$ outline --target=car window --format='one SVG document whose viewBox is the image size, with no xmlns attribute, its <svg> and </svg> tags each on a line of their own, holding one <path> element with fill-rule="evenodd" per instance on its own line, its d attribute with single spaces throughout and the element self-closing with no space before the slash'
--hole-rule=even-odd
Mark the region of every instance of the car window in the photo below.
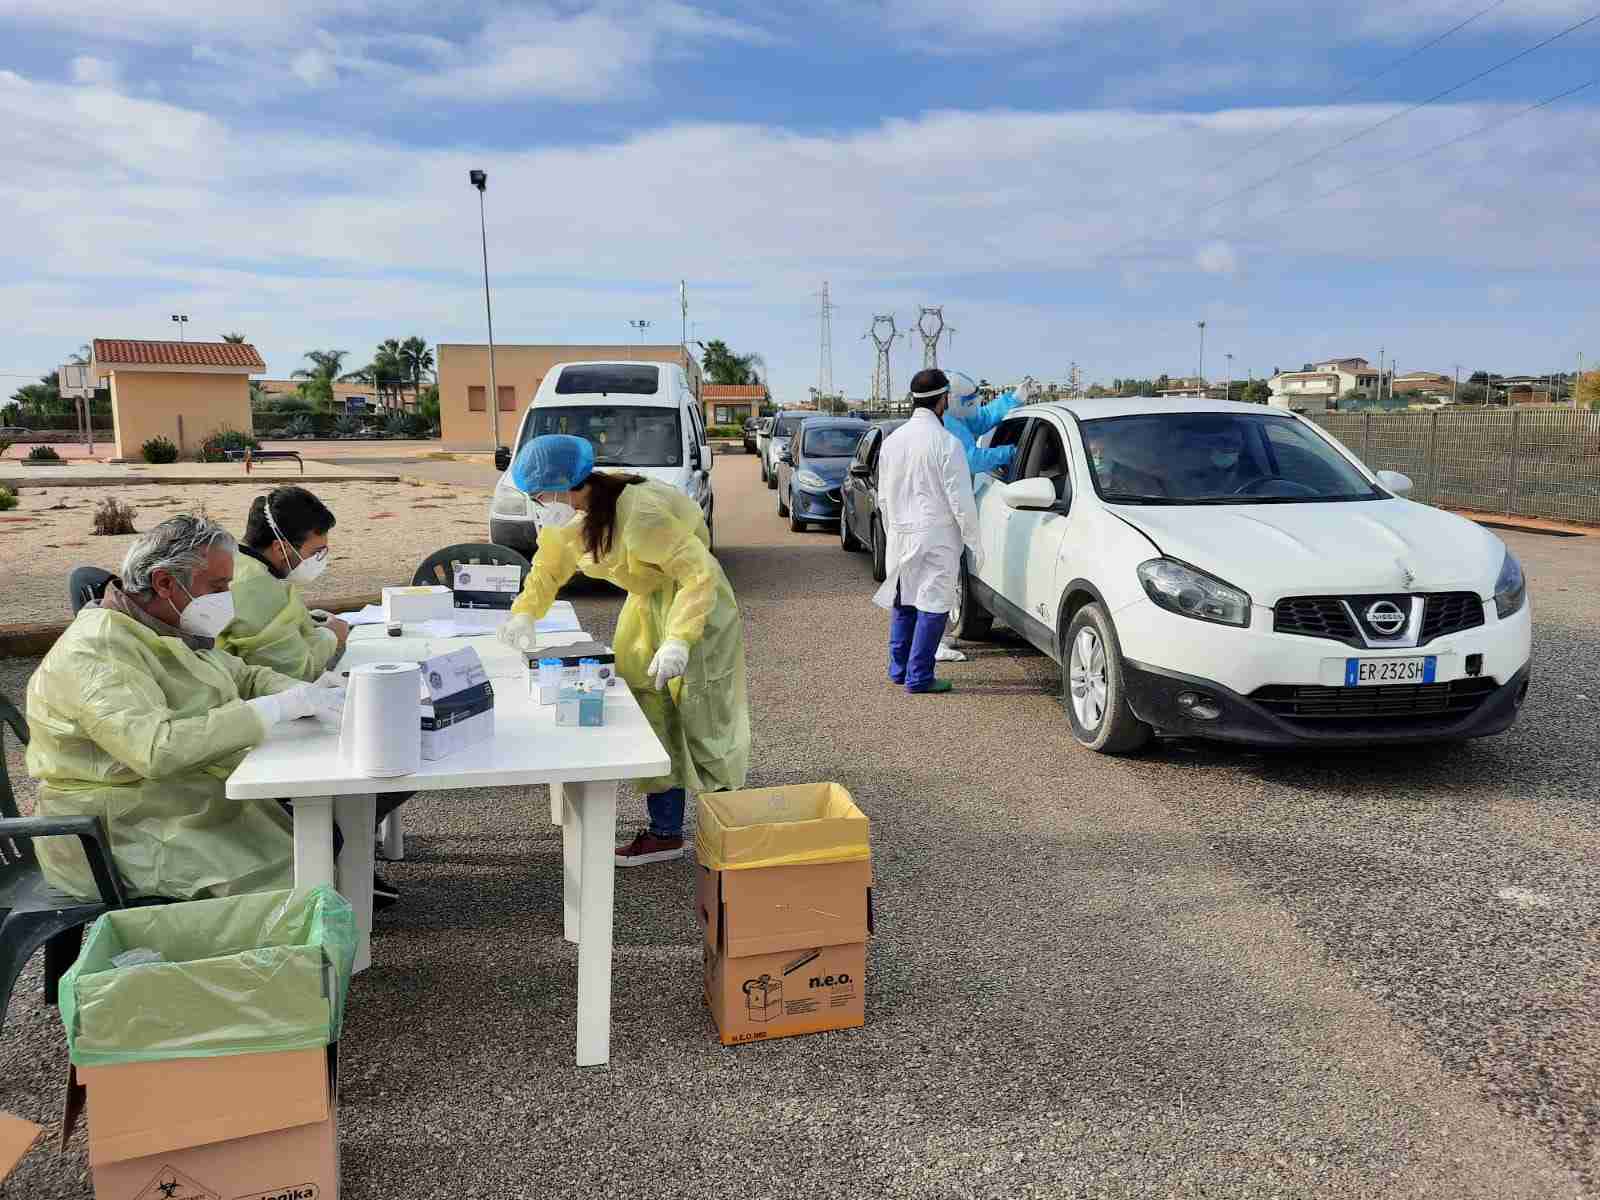
<svg viewBox="0 0 1600 1200">
<path fill-rule="evenodd" d="M 555 388 L 555 394 L 629 394 L 652 395 L 658 391 L 660 370 L 657 366 L 620 364 L 606 364 L 567 367 L 563 369 Z"/>
<path fill-rule="evenodd" d="M 681 426 L 677 410 L 662 407 L 581 405 L 572 407 L 544 406 L 534 408 L 523 428 L 521 445 L 532 438 L 546 434 L 569 434 L 587 439 L 594 445 L 597 465 L 645 467 L 681 466 L 683 457 Z"/>
<path fill-rule="evenodd" d="M 801 439 L 802 454 L 809 458 L 842 458 L 852 456 L 865 431 L 865 427 L 836 427 L 808 428 Z"/>
<path fill-rule="evenodd" d="M 878 430 L 873 429 L 860 439 L 855 452 L 852 465 L 866 465 L 871 462 L 880 434 Z"/>
<path fill-rule="evenodd" d="M 774 436 L 786 438 L 791 437 L 800 424 L 804 420 L 804 416 L 785 416 L 777 419 L 774 429 Z"/>
<path fill-rule="evenodd" d="M 705 446 L 707 440 L 699 407 L 692 404 L 689 409 L 694 440 L 697 445 Z"/>
<path fill-rule="evenodd" d="M 1024 433 L 1033 418 L 1026 416 L 1017 416 L 1004 421 L 995 429 L 988 442 L 991 447 L 997 446 L 1016 445 L 1021 442 Z M 1017 478 L 1016 471 L 1018 465 L 1014 459 L 1010 467 L 992 472 L 998 478 L 1007 481 Z"/>
<path fill-rule="evenodd" d="M 1048 420 L 1038 420 L 1024 450 L 1020 452 L 1021 463 L 1014 475 L 1015 479 L 1045 478 L 1054 486 L 1057 503 L 1064 503 L 1070 499 L 1070 479 L 1064 445 L 1059 433 Z"/>
</svg>

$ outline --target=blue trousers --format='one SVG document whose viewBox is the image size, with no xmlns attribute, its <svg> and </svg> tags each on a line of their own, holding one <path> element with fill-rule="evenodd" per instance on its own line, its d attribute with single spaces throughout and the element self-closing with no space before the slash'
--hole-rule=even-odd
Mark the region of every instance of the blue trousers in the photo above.
<svg viewBox="0 0 1600 1200">
<path fill-rule="evenodd" d="M 654 836 L 662 838 L 680 838 L 683 832 L 687 794 L 684 788 L 674 788 L 663 792 L 647 794 L 646 801 L 650 824 L 650 831 Z"/>
<path fill-rule="evenodd" d="M 934 681 L 935 655 L 948 623 L 948 613 L 924 612 L 901 603 L 898 588 L 890 620 L 889 679 L 896 684 L 904 684 L 909 692 L 926 692 Z"/>
</svg>

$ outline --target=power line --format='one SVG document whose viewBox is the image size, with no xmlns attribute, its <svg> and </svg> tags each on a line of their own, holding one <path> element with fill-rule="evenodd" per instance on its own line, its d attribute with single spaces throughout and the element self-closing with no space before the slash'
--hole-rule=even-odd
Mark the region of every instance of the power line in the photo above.
<svg viewBox="0 0 1600 1200">
<path fill-rule="evenodd" d="M 1113 255 L 1168 231 L 1189 220 L 1204 215 L 1229 202 L 1277 180 L 1299 168 L 1318 161 L 1387 126 L 1394 123 L 1507 67 L 1600 19 L 1600 11 L 1464 80 L 1459 82 L 1355 132 L 1335 143 L 1287 165 L 1194 211 L 1182 215 L 1153 234 L 1143 234 L 1110 251 Z"/>
<path fill-rule="evenodd" d="M 1399 59 L 1395 60 L 1380 70 L 1360 80 L 1333 96 L 1321 102 L 1322 106 L 1335 104 L 1425 53 L 1448 38 L 1504 5 L 1508 0 L 1496 0 L 1492 4 L 1446 30 Z M 1306 112 L 1256 142 L 1239 154 L 1214 168 L 1214 173 L 1220 173 L 1311 118 L 1312 112 Z"/>
</svg>

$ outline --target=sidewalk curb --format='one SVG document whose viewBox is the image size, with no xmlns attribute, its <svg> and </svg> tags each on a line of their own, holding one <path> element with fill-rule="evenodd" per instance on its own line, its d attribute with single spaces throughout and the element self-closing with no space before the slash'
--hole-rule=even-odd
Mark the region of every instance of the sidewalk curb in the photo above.
<svg viewBox="0 0 1600 1200">
<path fill-rule="evenodd" d="M 89 476 L 81 475 L 71 478 L 21 478 L 14 480 L 0 476 L 0 485 L 17 492 L 31 489 L 88 487 L 111 488 L 126 486 L 196 486 L 245 484 L 259 486 L 268 481 L 275 485 L 279 482 L 298 485 L 316 483 L 397 483 L 401 477 L 395 474 L 369 474 L 359 475 L 331 474 L 275 475 L 209 476 Z"/>
<path fill-rule="evenodd" d="M 0 659 L 43 657 L 71 622 L 58 623 L 36 623 L 0 626 Z M 370 604 L 381 603 L 381 593 L 365 593 L 352 596 L 336 597 L 328 601 L 314 602 L 316 606 L 332 612 L 353 611 Z"/>
<path fill-rule="evenodd" d="M 1486 527 L 1561 537 L 1582 537 L 1600 534 L 1600 526 L 1592 526 L 1541 518 L 1531 518 L 1453 508 L 1448 511 Z"/>
</svg>

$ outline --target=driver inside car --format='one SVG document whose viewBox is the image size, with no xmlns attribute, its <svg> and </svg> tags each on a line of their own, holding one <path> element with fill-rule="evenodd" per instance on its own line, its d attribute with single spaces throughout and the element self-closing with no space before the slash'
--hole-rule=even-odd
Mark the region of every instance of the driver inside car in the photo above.
<svg viewBox="0 0 1600 1200">
<path fill-rule="evenodd" d="M 1206 497 L 1231 497 L 1260 477 L 1260 472 L 1252 469 L 1246 458 L 1243 432 L 1231 421 L 1183 431 L 1180 436 L 1189 492 Z"/>
</svg>

